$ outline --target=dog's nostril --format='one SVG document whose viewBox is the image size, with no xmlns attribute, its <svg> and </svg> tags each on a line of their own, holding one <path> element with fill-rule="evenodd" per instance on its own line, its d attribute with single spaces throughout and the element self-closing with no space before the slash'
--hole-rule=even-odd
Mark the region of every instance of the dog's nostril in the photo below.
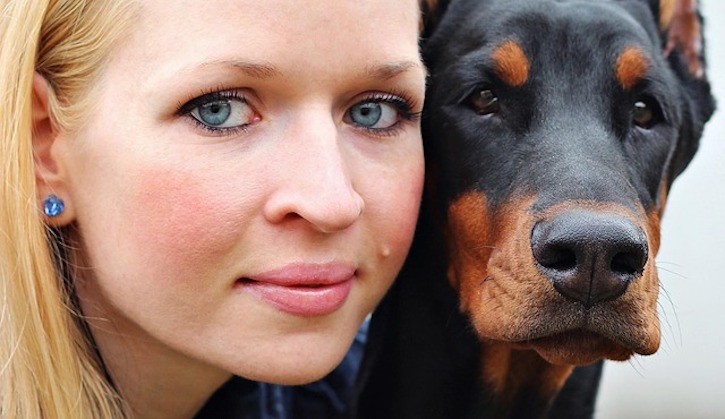
<svg viewBox="0 0 725 419">
<path fill-rule="evenodd" d="M 611 271 L 617 274 L 626 275 L 635 275 L 640 274 L 646 263 L 646 256 L 640 248 L 639 250 L 627 251 L 615 254 L 611 261 L 610 266 Z"/>
<path fill-rule="evenodd" d="M 551 280 L 556 290 L 564 296 L 589 306 L 604 301 L 612 300 L 625 292 L 629 283 L 641 275 L 647 262 L 647 241 L 644 231 L 627 218 L 617 215 L 581 209 L 568 211 L 546 220 L 537 223 L 532 230 L 531 237 L 532 252 L 541 272 Z"/>
<path fill-rule="evenodd" d="M 575 268 L 577 261 L 575 252 L 567 247 L 554 245 L 552 246 L 542 248 L 540 252 L 534 254 L 539 264 L 547 268 L 559 271 L 567 271 Z"/>
</svg>

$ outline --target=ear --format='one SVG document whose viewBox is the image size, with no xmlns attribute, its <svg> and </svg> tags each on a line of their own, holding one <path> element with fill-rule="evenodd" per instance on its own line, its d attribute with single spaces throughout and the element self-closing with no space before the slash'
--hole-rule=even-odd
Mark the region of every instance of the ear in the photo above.
<svg viewBox="0 0 725 419">
<path fill-rule="evenodd" d="M 678 144 L 670 166 L 667 181 L 668 188 L 677 176 L 685 169 L 696 153 L 705 124 L 713 114 L 715 107 L 715 101 L 711 93 L 711 89 L 706 72 L 705 40 L 703 34 L 704 20 L 699 12 L 697 0 L 649 0 L 653 3 L 658 3 L 658 10 L 663 43 L 663 53 L 679 83 L 680 102 L 682 107 L 682 123 L 679 130 Z"/>
<path fill-rule="evenodd" d="M 449 1 L 447 0 L 419 0 L 420 11 L 421 15 L 420 24 L 420 30 L 421 38 L 424 39 L 430 36 L 440 19 L 448 5 Z"/>
<path fill-rule="evenodd" d="M 663 55 L 668 58 L 673 52 L 677 53 L 686 64 L 687 69 L 692 76 L 699 79 L 703 78 L 705 74 L 705 65 L 702 18 L 698 11 L 697 0 L 657 0 L 660 29 L 663 33 L 665 46 Z"/>
<path fill-rule="evenodd" d="M 698 8 L 697 0 L 649 0 L 650 7 L 657 18 L 664 48 L 664 54 L 665 58 L 675 55 L 682 61 L 692 77 L 699 79 L 705 78 L 705 60 L 702 18 Z"/>
<path fill-rule="evenodd" d="M 43 76 L 36 72 L 33 77 L 32 88 L 32 142 L 35 174 L 38 197 L 38 207 L 43 214 L 44 202 L 48 196 L 55 195 L 64 202 L 64 210 L 56 216 L 45 215 L 45 220 L 48 225 L 55 226 L 61 226 L 70 223 L 73 219 L 70 197 L 64 173 L 58 159 L 56 146 L 59 135 L 59 131 L 53 119 L 49 106 L 49 101 L 51 93 L 48 82 Z"/>
</svg>

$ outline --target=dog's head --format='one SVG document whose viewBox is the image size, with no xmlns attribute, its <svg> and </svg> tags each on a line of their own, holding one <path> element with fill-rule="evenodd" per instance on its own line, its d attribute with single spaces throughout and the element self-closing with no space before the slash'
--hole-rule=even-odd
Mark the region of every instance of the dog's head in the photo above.
<svg viewBox="0 0 725 419">
<path fill-rule="evenodd" d="M 424 123 L 429 192 L 448 246 L 448 279 L 459 294 L 461 306 L 482 339 L 536 351 L 549 363 L 582 364 L 601 358 L 624 360 L 636 353 L 649 355 L 658 349 L 660 337 L 657 303 L 659 285 L 655 263 L 660 237 L 660 223 L 669 188 L 694 155 L 704 125 L 715 108 L 707 80 L 692 57 L 687 60 L 685 50 L 696 45 L 679 44 L 669 52 L 670 32 L 680 17 L 672 0 L 583 1 L 579 0 L 462 0 L 440 5 L 424 44 L 424 57 L 431 71 Z"/>
</svg>

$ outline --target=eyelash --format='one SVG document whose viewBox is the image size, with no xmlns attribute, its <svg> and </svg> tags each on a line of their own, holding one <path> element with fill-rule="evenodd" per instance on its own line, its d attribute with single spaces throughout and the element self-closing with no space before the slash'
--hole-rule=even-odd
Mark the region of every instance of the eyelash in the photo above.
<svg viewBox="0 0 725 419">
<path fill-rule="evenodd" d="M 372 93 L 354 103 L 357 104 L 365 102 L 386 103 L 393 105 L 400 114 L 400 121 L 388 128 L 379 128 L 375 129 L 366 127 L 358 126 L 357 127 L 375 136 L 384 137 L 394 136 L 400 132 L 404 125 L 418 121 L 422 113 L 421 111 L 413 112 L 413 109 L 417 108 L 417 103 L 403 93 L 394 91 L 390 91 L 385 93 L 380 92 Z"/>
<path fill-rule="evenodd" d="M 197 96 L 177 105 L 177 110 L 176 114 L 187 118 L 198 127 L 212 134 L 221 136 L 226 135 L 232 136 L 246 131 L 249 125 L 242 125 L 237 127 L 221 128 L 212 127 L 203 123 L 191 115 L 193 110 L 209 102 L 225 100 L 237 100 L 248 104 L 246 97 L 240 91 L 223 87 L 218 87 L 217 89 L 209 91 L 203 91 Z"/>
<path fill-rule="evenodd" d="M 224 100 L 237 100 L 248 104 L 246 97 L 237 90 L 220 87 L 211 91 L 204 91 L 190 100 L 178 103 L 176 114 L 188 118 L 198 127 L 214 135 L 233 135 L 247 131 L 249 125 L 243 125 L 238 127 L 218 128 L 207 125 L 191 115 L 193 110 L 209 102 Z M 412 112 L 417 107 L 417 103 L 402 93 L 394 91 L 384 93 L 380 92 L 372 93 L 354 103 L 358 104 L 363 102 L 386 103 L 393 105 L 400 114 L 400 121 L 388 128 L 371 128 L 360 126 L 355 127 L 370 134 L 381 137 L 395 136 L 403 128 L 404 124 L 415 122 L 420 119 L 422 111 Z"/>
</svg>

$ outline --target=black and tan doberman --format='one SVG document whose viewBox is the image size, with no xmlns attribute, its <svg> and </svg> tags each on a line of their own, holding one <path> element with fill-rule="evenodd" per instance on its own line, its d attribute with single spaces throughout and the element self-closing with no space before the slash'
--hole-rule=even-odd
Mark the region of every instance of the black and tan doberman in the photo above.
<svg viewBox="0 0 725 419">
<path fill-rule="evenodd" d="M 636 354 L 649 355 L 659 348 L 660 336 L 657 303 L 659 285 L 655 260 L 660 240 L 660 222 L 670 186 L 694 156 L 703 127 L 715 108 L 704 70 L 700 17 L 691 0 L 455 0 L 429 2 L 423 51 L 431 76 L 423 118 L 427 173 L 425 205 L 411 255 L 395 287 L 373 317 L 368 350 L 360 378 L 361 392 L 355 408 L 359 418 L 391 418 L 586 417 L 592 415 L 602 359 L 625 360 Z"/>
</svg>

